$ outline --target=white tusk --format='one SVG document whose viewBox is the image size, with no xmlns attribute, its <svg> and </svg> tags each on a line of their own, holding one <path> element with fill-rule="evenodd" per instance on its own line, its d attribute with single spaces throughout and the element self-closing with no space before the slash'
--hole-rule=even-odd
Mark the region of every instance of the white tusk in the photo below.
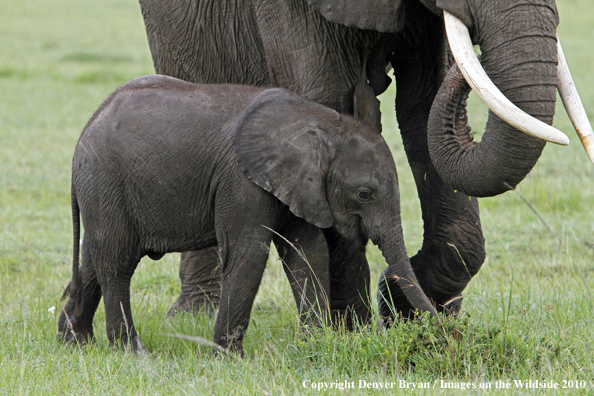
<svg viewBox="0 0 594 396">
<path fill-rule="evenodd" d="M 567 136 L 555 128 L 529 115 L 520 109 L 507 99 L 493 83 L 487 75 L 475 54 L 467 27 L 456 17 L 444 11 L 444 20 L 449 44 L 457 64 L 469 85 L 488 108 L 503 120 L 516 128 L 534 137 L 561 145 L 569 145 L 569 140 Z"/>
<path fill-rule="evenodd" d="M 574 83 L 567 63 L 558 36 L 557 39 L 558 61 L 558 74 L 559 82 L 558 89 L 562 100 L 566 110 L 591 161 L 594 163 L 594 132 L 590 123 L 587 115 Z"/>
</svg>

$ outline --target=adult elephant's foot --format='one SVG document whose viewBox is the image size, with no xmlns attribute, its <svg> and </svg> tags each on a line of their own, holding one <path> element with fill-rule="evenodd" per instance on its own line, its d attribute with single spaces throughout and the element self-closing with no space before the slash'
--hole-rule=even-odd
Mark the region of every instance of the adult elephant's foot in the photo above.
<svg viewBox="0 0 594 396">
<path fill-rule="evenodd" d="M 189 312 L 195 315 L 200 312 L 205 312 L 212 318 L 219 305 L 220 298 L 222 274 L 219 255 L 217 246 L 197 251 L 186 252 L 182 253 L 179 273 L 182 286 L 180 295 L 169 311 L 168 316 L 173 316 L 181 312 Z"/>
</svg>

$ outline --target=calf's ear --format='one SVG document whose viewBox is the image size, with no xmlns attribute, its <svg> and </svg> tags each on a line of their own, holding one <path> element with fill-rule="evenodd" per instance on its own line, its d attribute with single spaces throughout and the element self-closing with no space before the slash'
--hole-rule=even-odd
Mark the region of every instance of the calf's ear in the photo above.
<svg viewBox="0 0 594 396">
<path fill-rule="evenodd" d="M 239 118 L 236 124 L 234 134 L 234 147 L 240 167 L 250 180 L 260 187 L 271 193 L 290 208 L 291 212 L 310 223 L 322 228 L 327 228 L 333 225 L 333 219 L 326 195 L 326 178 L 329 162 L 329 150 L 326 134 L 320 127 L 321 117 L 326 116 L 330 110 L 282 89 L 270 89 L 259 95 Z"/>
</svg>

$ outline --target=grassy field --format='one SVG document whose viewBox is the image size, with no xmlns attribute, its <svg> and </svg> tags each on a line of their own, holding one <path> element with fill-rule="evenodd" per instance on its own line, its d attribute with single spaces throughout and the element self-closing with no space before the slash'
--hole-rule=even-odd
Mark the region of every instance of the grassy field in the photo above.
<svg viewBox="0 0 594 396">
<path fill-rule="evenodd" d="M 408 392 L 416 394 L 458 393 L 449 387 L 471 387 L 466 393 L 484 393 L 480 386 L 492 386 L 491 393 L 552 394 L 550 390 L 520 390 L 514 380 L 553 381 L 569 387 L 558 393 L 585 394 L 594 392 L 594 209 L 594 170 L 560 105 L 554 123 L 572 138 L 569 148 L 548 145 L 533 173 L 514 192 L 481 201 L 481 217 L 489 253 L 485 265 L 466 290 L 461 319 L 437 325 L 418 320 L 380 333 L 375 325 L 350 333 L 322 330 L 303 341 L 288 283 L 278 261 L 273 258 L 265 273 L 244 344 L 247 356 L 242 362 L 211 358 L 208 346 L 165 335 L 176 334 L 212 339 L 213 319 L 183 316 L 167 320 L 164 315 L 179 293 L 178 254 L 172 254 L 157 262 L 143 260 L 132 281 L 132 304 L 138 330 L 151 355 L 141 358 L 112 349 L 107 344 L 102 304 L 95 320 L 96 343 L 79 349 L 55 341 L 61 294 L 71 275 L 70 162 L 77 138 L 88 118 L 106 96 L 120 84 L 136 76 L 153 72 L 139 6 L 134 0 L 68 0 L 40 1 L 2 0 L 0 16 L 0 394 L 239 394 L 243 395 L 318 394 L 317 382 L 336 387 L 327 393 L 378 394 L 376 389 L 359 389 L 361 382 L 409 385 Z M 561 22 L 558 32 L 587 112 L 594 116 L 594 11 L 589 0 L 558 0 Z M 383 97 L 385 135 L 390 142 L 399 168 L 405 237 L 410 254 L 419 249 L 423 237 L 417 193 L 393 122 L 393 89 Z M 376 248 L 369 248 L 374 287 L 385 264 Z M 479 130 L 487 112 L 472 98 L 471 115 Z M 336 390 L 344 381 L 356 389 Z M 436 389 L 412 389 L 421 382 Z"/>
</svg>

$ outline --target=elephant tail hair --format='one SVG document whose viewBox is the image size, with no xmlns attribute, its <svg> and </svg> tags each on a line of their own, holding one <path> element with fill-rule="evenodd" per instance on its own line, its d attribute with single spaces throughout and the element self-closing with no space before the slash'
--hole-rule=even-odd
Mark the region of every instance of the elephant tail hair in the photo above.
<svg viewBox="0 0 594 396">
<path fill-rule="evenodd" d="M 80 235 L 80 211 L 74 187 L 75 186 L 71 185 L 71 206 L 73 230 L 73 250 L 72 273 L 72 278 L 69 284 L 64 291 L 61 300 L 63 300 L 69 295 L 74 298 L 77 296 L 81 279 L 79 277 Z"/>
</svg>

